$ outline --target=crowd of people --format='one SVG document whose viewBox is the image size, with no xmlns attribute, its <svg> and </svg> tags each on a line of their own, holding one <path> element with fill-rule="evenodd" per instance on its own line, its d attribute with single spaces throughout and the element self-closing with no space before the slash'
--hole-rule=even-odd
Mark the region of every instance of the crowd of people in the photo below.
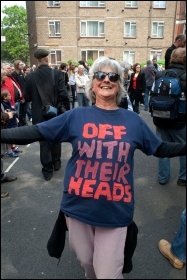
<svg viewBox="0 0 187 280">
<path fill-rule="evenodd" d="M 179 176 L 177 182 L 178 186 L 186 186 L 186 125 L 184 117 L 177 119 L 174 123 L 161 120 L 159 124 L 153 117 L 156 133 L 151 130 L 140 115 L 139 104 L 144 103 L 144 110 L 148 112 L 149 96 L 153 83 L 164 71 L 158 67 L 156 59 L 148 60 L 146 65 L 142 70 L 140 63 L 136 63 L 132 66 L 125 67 L 113 58 L 103 57 L 96 59 L 91 67 L 87 66 L 84 61 L 80 61 L 76 69 L 74 62 L 62 63 L 59 68 L 51 70 L 49 63 L 49 52 L 39 48 L 34 54 L 39 66 L 29 69 L 20 61 L 15 61 L 13 73 L 10 64 L 4 64 L 1 73 L 1 95 L 2 113 L 7 114 L 11 111 L 17 111 L 18 115 L 12 114 L 4 124 L 2 132 L 1 141 L 7 144 L 9 156 L 15 157 L 21 152 L 17 146 L 39 141 L 40 145 L 40 157 L 44 179 L 48 181 L 52 179 L 54 172 L 61 168 L 61 142 L 67 142 L 71 143 L 73 151 L 65 171 L 64 188 L 60 209 L 69 232 L 69 242 L 84 270 L 87 278 L 106 279 L 123 279 L 124 252 L 127 230 L 133 221 L 134 199 L 133 160 L 135 150 L 139 148 L 145 155 L 154 155 L 159 160 L 158 181 L 162 186 L 170 180 L 170 173 L 169 158 L 179 156 L 180 160 Z M 159 241 L 159 250 L 170 262 L 176 268 L 181 269 L 186 262 L 186 241 L 185 237 L 186 211 L 184 210 L 181 217 L 181 225 L 172 244 L 165 240 Z M 184 73 L 180 78 L 182 90 L 186 94 L 186 49 L 178 45 L 171 54 L 170 61 L 168 68 L 173 69 L 183 68 Z M 60 103 L 64 110 L 59 112 L 57 117 L 47 120 L 43 113 L 43 109 L 46 105 L 58 107 Z M 27 125 L 26 114 L 32 121 L 33 125 Z M 1 178 L 5 177 L 1 166 Z M 79 105 L 75 109 L 76 99 Z M 29 115 L 27 110 L 32 108 Z M 122 100 L 126 97 L 126 103 Z"/>
</svg>

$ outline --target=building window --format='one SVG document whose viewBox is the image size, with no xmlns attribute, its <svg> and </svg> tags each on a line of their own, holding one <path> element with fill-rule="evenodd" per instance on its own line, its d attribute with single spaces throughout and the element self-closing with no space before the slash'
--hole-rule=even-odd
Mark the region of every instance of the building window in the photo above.
<svg viewBox="0 0 187 280">
<path fill-rule="evenodd" d="M 125 22 L 125 32 L 124 36 L 127 37 L 136 37 L 136 22 Z"/>
<path fill-rule="evenodd" d="M 131 50 L 129 51 L 124 51 L 124 60 L 127 61 L 132 65 L 135 63 L 135 52 Z"/>
<path fill-rule="evenodd" d="M 80 22 L 81 26 L 81 32 L 80 36 L 83 37 L 104 37 L 104 22 L 98 21 L 82 21 Z"/>
<path fill-rule="evenodd" d="M 62 62 L 61 55 L 61 50 L 51 50 L 50 53 L 50 61 L 52 65 L 56 65 L 61 63 Z"/>
<path fill-rule="evenodd" d="M 105 1 L 80 1 L 80 7 L 105 7 Z"/>
<path fill-rule="evenodd" d="M 154 51 L 150 51 L 150 58 L 152 61 L 153 57 L 155 58 L 156 56 L 157 60 L 161 60 L 162 55 L 162 51 L 160 50 L 152 50 Z"/>
<path fill-rule="evenodd" d="M 164 30 L 164 22 L 152 22 L 152 33 L 151 37 L 156 38 L 163 38 Z"/>
<path fill-rule="evenodd" d="M 102 56 L 104 56 L 104 51 L 102 50 L 82 50 L 81 53 L 81 59 L 85 61 L 88 61 L 86 60 L 90 59 L 94 61 L 98 58 Z"/>
<path fill-rule="evenodd" d="M 125 1 L 125 8 L 137 8 L 138 6 L 137 2 L 139 1 Z"/>
<path fill-rule="evenodd" d="M 49 28 L 49 37 L 59 37 L 61 36 L 60 27 L 60 21 L 50 21 L 48 22 Z"/>
<path fill-rule="evenodd" d="M 166 8 L 166 1 L 153 1 L 153 8 Z"/>
<path fill-rule="evenodd" d="M 50 7 L 60 7 L 60 1 L 47 1 L 47 6 Z"/>
</svg>

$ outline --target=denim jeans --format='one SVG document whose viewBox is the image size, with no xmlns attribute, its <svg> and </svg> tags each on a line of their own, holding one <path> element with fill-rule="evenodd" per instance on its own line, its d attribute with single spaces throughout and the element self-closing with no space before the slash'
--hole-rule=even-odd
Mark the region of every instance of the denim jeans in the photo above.
<svg viewBox="0 0 187 280">
<path fill-rule="evenodd" d="M 151 86 L 146 86 L 144 100 L 144 110 L 148 110 L 149 106 L 149 96 L 151 88 Z"/>
<path fill-rule="evenodd" d="M 25 102 L 27 103 L 26 107 L 27 105 L 27 116 L 29 120 L 32 118 L 32 102 Z"/>
<path fill-rule="evenodd" d="M 156 127 L 156 133 L 163 141 L 174 142 L 185 143 L 186 141 L 186 124 L 185 126 L 179 129 L 172 129 L 162 128 Z M 160 183 L 166 183 L 169 181 L 170 177 L 170 158 L 159 158 L 158 169 L 158 179 Z M 186 180 L 186 156 L 180 156 L 179 159 L 180 166 L 179 175 L 178 179 Z"/>
<path fill-rule="evenodd" d="M 184 263 L 186 263 L 186 209 L 185 209 L 182 214 L 181 217 L 180 226 L 171 245 L 171 252 L 180 260 Z"/>
<path fill-rule="evenodd" d="M 71 85 L 72 101 L 72 107 L 73 109 L 75 105 L 76 93 L 76 83 L 75 85 Z"/>
<path fill-rule="evenodd" d="M 77 99 L 79 107 L 85 106 L 89 106 L 89 101 L 85 94 L 83 93 L 77 93 Z"/>
<path fill-rule="evenodd" d="M 27 102 L 22 103 L 18 101 L 19 102 L 15 102 L 15 109 L 17 110 L 19 117 L 19 121 L 18 125 L 19 127 L 21 126 L 28 125 L 26 121 L 27 104 Z"/>
</svg>

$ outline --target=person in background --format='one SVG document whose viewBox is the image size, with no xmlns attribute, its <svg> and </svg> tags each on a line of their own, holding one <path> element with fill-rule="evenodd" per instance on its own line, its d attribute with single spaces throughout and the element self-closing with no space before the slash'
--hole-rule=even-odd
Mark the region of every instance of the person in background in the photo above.
<svg viewBox="0 0 187 280">
<path fill-rule="evenodd" d="M 161 239 L 158 244 L 159 249 L 162 255 L 166 257 L 173 266 L 174 267 L 178 269 L 182 269 L 186 263 L 186 209 L 182 212 L 180 220 L 180 225 L 174 238 L 172 242 L 173 243 L 170 243 L 166 240 L 165 239 Z"/>
<path fill-rule="evenodd" d="M 30 69 L 30 73 L 34 72 L 36 69 L 37 68 L 35 64 L 33 64 L 33 65 Z"/>
<path fill-rule="evenodd" d="M 79 60 L 78 64 L 79 62 L 79 66 L 80 65 L 84 66 L 84 74 L 88 75 L 89 73 L 89 68 L 85 61 L 83 60 Z"/>
<path fill-rule="evenodd" d="M 13 128 L 18 126 L 18 122 L 19 122 L 17 113 L 15 109 L 11 107 L 11 102 L 10 104 L 11 97 L 10 92 L 7 90 L 1 90 L 1 104 L 6 112 L 13 112 L 13 118 L 10 119 L 6 124 L 6 128 Z M 18 153 L 20 153 L 21 152 L 19 148 L 14 145 L 7 144 L 8 149 L 7 154 L 11 157 L 18 157 Z"/>
<path fill-rule="evenodd" d="M 62 73 L 64 82 L 67 90 L 68 91 L 70 87 L 69 84 L 69 79 L 67 71 L 67 67 L 68 68 L 66 63 L 61 63 L 59 67 L 59 69 Z"/>
<path fill-rule="evenodd" d="M 155 57 L 153 57 L 152 61 L 153 65 L 157 71 L 162 71 L 162 69 L 157 63 L 157 58 Z"/>
<path fill-rule="evenodd" d="M 46 49 L 38 49 L 33 53 L 38 62 L 37 70 L 30 74 L 26 77 L 25 88 L 25 98 L 27 102 L 32 102 L 32 123 L 35 124 L 45 121 L 45 117 L 43 113 L 42 107 L 47 104 L 50 104 L 57 108 L 60 102 L 62 102 L 66 110 L 69 110 L 70 108 L 69 98 L 67 93 L 62 75 L 60 71 L 55 69 L 52 70 L 48 65 L 49 53 Z M 52 144 L 46 141 L 40 141 L 40 159 L 42 167 L 41 171 L 45 180 L 48 181 L 52 179 L 54 172 L 60 170 L 61 166 L 61 143 L 57 142 Z M 46 102 L 45 104 L 38 90 L 40 88 Z M 52 71 L 54 71 L 54 82 L 52 76 Z M 55 87 L 53 86 L 55 82 Z"/>
<path fill-rule="evenodd" d="M 14 108 L 16 108 L 16 103 L 15 105 L 16 99 L 16 90 L 14 86 L 13 79 L 12 81 L 11 74 L 12 72 L 11 67 L 9 63 L 4 63 L 1 70 L 1 89 L 4 89 L 9 90 L 9 91 L 11 95 L 11 106 Z"/>
<path fill-rule="evenodd" d="M 133 107 L 133 111 L 137 113 L 138 114 L 140 113 L 139 106 L 140 103 L 143 103 L 144 96 L 145 92 L 146 84 L 145 78 L 145 74 L 141 72 L 141 66 L 138 62 L 133 65 L 133 70 L 135 71 L 131 74 L 130 83 L 128 90 L 130 99 L 131 102 Z"/>
<path fill-rule="evenodd" d="M 175 41 L 172 45 L 172 46 L 167 49 L 165 55 L 165 70 L 169 68 L 170 60 L 171 55 L 173 50 L 179 47 L 185 47 L 186 45 L 186 35 L 184 34 L 180 34 L 176 36 Z"/>
<path fill-rule="evenodd" d="M 78 67 L 78 71 L 75 75 L 76 88 L 78 104 L 80 106 L 89 106 L 89 101 L 85 94 L 85 87 L 88 80 L 88 75 L 86 74 L 84 74 L 84 67 L 83 65 L 79 65 Z"/>
<path fill-rule="evenodd" d="M 125 92 L 124 97 L 123 95 L 120 104 L 119 102 L 119 107 L 133 111 L 133 108 L 128 94 L 128 90 L 130 82 L 129 68 L 128 65 L 126 67 L 124 62 L 124 64 L 121 63 L 121 67 L 123 65 L 125 68 L 122 67 L 122 68 L 124 72 L 124 86 Z"/>
<path fill-rule="evenodd" d="M 15 70 L 16 71 L 12 72 L 11 77 L 19 86 L 21 91 L 21 97 L 17 105 L 20 106 L 15 109 L 19 112 L 19 122 L 18 126 L 21 126 L 28 125 L 26 120 L 27 104 L 25 101 L 25 96 L 24 98 L 25 90 L 25 77 L 23 71 L 24 63 L 20 60 L 15 60 L 14 62 L 14 66 Z"/>
<path fill-rule="evenodd" d="M 26 65 L 23 67 L 23 71 L 25 78 L 30 72 L 30 66 Z"/>
<path fill-rule="evenodd" d="M 148 111 L 149 105 L 149 97 L 152 86 L 155 80 L 155 76 L 157 72 L 156 68 L 153 65 L 151 60 L 147 60 L 147 65 L 142 69 L 142 73 L 144 73 L 145 77 L 146 85 L 145 89 L 144 102 L 144 110 L 147 111 Z"/>
<path fill-rule="evenodd" d="M 68 71 L 69 83 L 71 91 L 72 99 L 72 108 L 76 107 L 75 106 L 76 96 L 76 89 L 75 74 L 76 73 L 75 70 L 75 66 L 74 62 L 70 61 L 68 67 Z"/>
<path fill-rule="evenodd" d="M 3 129 L 6 125 L 13 117 L 14 116 L 12 111 L 10 112 L 5 111 L 3 106 L 1 104 L 1 129 Z M 1 157 L 1 186 L 2 188 L 2 184 L 10 182 L 17 180 L 17 177 L 11 176 L 7 176 L 7 175 L 3 170 L 3 160 Z M 1 198 L 5 198 L 5 197 L 9 196 L 9 192 L 5 191 L 1 191 Z"/>
<path fill-rule="evenodd" d="M 176 119 L 172 119 L 153 117 L 153 122 L 156 127 L 156 134 L 164 141 L 176 142 L 181 143 L 186 143 L 186 113 L 181 113 Z M 169 68 L 174 71 L 178 74 L 180 74 L 180 83 L 182 91 L 185 95 L 186 100 L 186 48 L 177 48 L 172 52 L 171 56 Z M 159 158 L 158 167 L 158 178 L 159 184 L 164 185 L 170 180 L 171 171 L 170 168 L 170 158 L 164 157 L 166 158 Z M 179 159 L 180 166 L 178 178 L 177 185 L 182 186 L 186 186 L 186 156 L 180 156 Z M 155 81 L 164 75 L 165 75 L 165 70 L 163 71 L 158 71 L 155 78 Z"/>
<path fill-rule="evenodd" d="M 26 102 L 27 104 L 27 109 L 26 114 L 30 122 L 32 122 L 32 102 Z M 31 73 L 35 71 L 30 72 L 30 67 L 27 65 L 26 64 L 23 68 L 23 71 L 25 78 Z"/>
<path fill-rule="evenodd" d="M 130 77 L 129 72 L 130 71 L 126 70 L 124 72 L 124 87 L 127 92 L 128 92 L 129 87 L 130 83 Z"/>
<path fill-rule="evenodd" d="M 15 71 L 15 69 L 13 65 L 11 65 L 11 73 Z"/>
<path fill-rule="evenodd" d="M 5 64 L 5 65 L 1 71 L 1 92 L 4 91 L 8 92 L 10 94 L 11 98 L 9 96 L 9 102 L 5 104 L 7 104 L 9 111 L 13 111 L 17 113 L 18 115 L 18 113 L 15 108 L 16 108 L 16 98 L 19 88 L 18 84 L 11 79 L 10 74 L 11 73 L 9 64 Z M 7 154 L 12 157 L 17 157 L 17 153 L 22 152 L 17 146 L 13 145 L 9 146 L 7 144 L 6 149 L 8 146 Z M 4 108 L 2 104 L 2 102 L 1 101 L 1 106 Z M 14 102 L 13 103 L 13 98 L 15 98 Z M 12 123 L 12 118 L 11 121 Z M 17 120 L 16 123 L 17 125 Z"/>
<path fill-rule="evenodd" d="M 86 85 L 86 94 L 90 101 L 96 105 L 91 106 L 74 108 L 57 117 L 45 122 L 38 123 L 37 125 L 1 131 L 1 142 L 12 142 L 21 143 L 25 145 L 32 142 L 44 140 L 51 144 L 56 143 L 67 142 L 72 145 L 72 154 L 67 164 L 63 183 L 63 191 L 60 209 L 64 216 L 68 229 L 70 247 L 75 253 L 85 271 L 85 277 L 92 279 L 123 279 L 124 251 L 126 244 L 127 228 L 133 223 L 134 207 L 134 155 L 137 149 L 141 151 L 148 156 L 153 155 L 157 157 L 172 157 L 186 154 L 186 144 L 171 143 L 163 142 L 142 119 L 134 112 L 118 107 L 124 92 L 123 70 L 119 63 L 106 57 L 99 57 L 93 64 L 90 70 L 89 79 Z"/>
</svg>

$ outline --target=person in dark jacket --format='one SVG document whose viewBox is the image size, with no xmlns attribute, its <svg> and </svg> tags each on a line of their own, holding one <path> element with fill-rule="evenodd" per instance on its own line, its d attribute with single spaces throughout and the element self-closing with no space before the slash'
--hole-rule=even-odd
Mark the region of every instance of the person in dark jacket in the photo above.
<svg viewBox="0 0 187 280">
<path fill-rule="evenodd" d="M 153 121 L 156 127 L 156 133 L 163 141 L 179 142 L 183 143 L 186 142 L 186 114 L 180 114 L 178 118 L 174 120 L 161 118 L 153 117 Z M 182 91 L 186 95 L 186 48 L 177 48 L 172 52 L 170 62 L 169 69 L 173 70 L 177 73 L 183 73 L 179 78 L 180 78 L 181 87 Z M 166 184 L 170 178 L 170 158 L 159 158 L 158 180 L 161 185 Z M 181 156 L 183 157 L 179 157 L 180 161 L 180 168 L 179 177 L 177 183 L 179 185 L 186 186 L 186 156 Z M 155 80 L 164 75 L 165 71 L 158 71 Z"/>
<path fill-rule="evenodd" d="M 69 86 L 69 79 L 67 71 L 67 64 L 65 63 L 61 63 L 59 67 L 59 69 L 61 72 L 62 73 L 65 84 L 67 90 L 68 92 Z"/>
<path fill-rule="evenodd" d="M 144 67 L 142 71 L 145 75 L 146 85 L 144 99 L 144 110 L 147 111 L 148 111 L 149 96 L 150 94 L 151 88 L 155 80 L 155 76 L 157 72 L 157 71 L 154 65 L 153 65 L 151 60 L 147 60 L 147 66 Z"/>
<path fill-rule="evenodd" d="M 17 83 L 21 91 L 21 97 L 19 101 L 17 102 L 16 103 L 16 110 L 18 111 L 19 117 L 19 122 L 18 126 L 21 126 L 28 125 L 26 119 L 27 108 L 28 106 L 27 102 L 25 102 L 25 95 L 24 97 L 25 91 L 25 76 L 23 71 L 24 63 L 20 60 L 15 60 L 14 63 L 14 67 L 15 69 L 16 70 L 11 73 L 11 79 L 16 83 Z"/>
<path fill-rule="evenodd" d="M 5 111 L 3 106 L 2 105 L 1 103 L 1 129 L 3 129 L 6 125 L 8 122 L 9 121 L 13 118 L 14 115 L 12 111 L 10 112 Z M 1 157 L 1 186 L 4 183 L 11 182 L 17 180 L 17 177 L 9 176 L 6 175 L 8 174 L 3 171 L 3 160 Z M 9 192 L 5 191 L 1 191 L 1 198 L 5 198 L 5 197 L 9 196 Z"/>
<path fill-rule="evenodd" d="M 133 71 L 135 72 L 131 74 L 129 89 L 128 90 L 131 102 L 133 107 L 133 111 L 137 113 L 138 114 L 140 113 L 139 108 L 139 103 L 143 103 L 144 96 L 145 92 L 146 84 L 145 78 L 145 74 L 141 72 L 141 66 L 139 63 L 135 63 L 133 66 Z"/>
<path fill-rule="evenodd" d="M 32 101 L 32 120 L 33 124 L 45 121 L 45 116 L 44 118 L 42 107 L 47 104 L 50 104 L 55 107 L 58 107 L 58 101 L 62 102 L 66 110 L 70 110 L 70 104 L 68 95 L 65 86 L 61 71 L 57 70 L 53 70 L 49 67 L 48 62 L 48 58 L 49 52 L 44 49 L 39 49 L 34 52 L 35 57 L 38 61 L 38 67 L 34 72 L 29 74 L 26 78 L 25 87 L 25 99 L 28 103 Z M 51 179 L 53 175 L 53 170 L 58 171 L 61 166 L 61 143 L 55 143 L 51 145 L 45 141 L 40 141 L 40 158 L 42 166 L 42 173 L 46 181 Z M 44 95 L 46 102 L 44 105 L 39 93 L 37 85 L 40 87 Z M 54 71 L 54 82 L 52 76 L 52 71 Z"/>
<path fill-rule="evenodd" d="M 175 42 L 172 45 L 172 46 L 167 49 L 165 55 L 165 69 L 168 69 L 169 67 L 170 60 L 171 56 L 173 50 L 179 47 L 185 47 L 186 45 L 186 35 L 184 34 L 180 34 L 175 38 Z"/>
</svg>

